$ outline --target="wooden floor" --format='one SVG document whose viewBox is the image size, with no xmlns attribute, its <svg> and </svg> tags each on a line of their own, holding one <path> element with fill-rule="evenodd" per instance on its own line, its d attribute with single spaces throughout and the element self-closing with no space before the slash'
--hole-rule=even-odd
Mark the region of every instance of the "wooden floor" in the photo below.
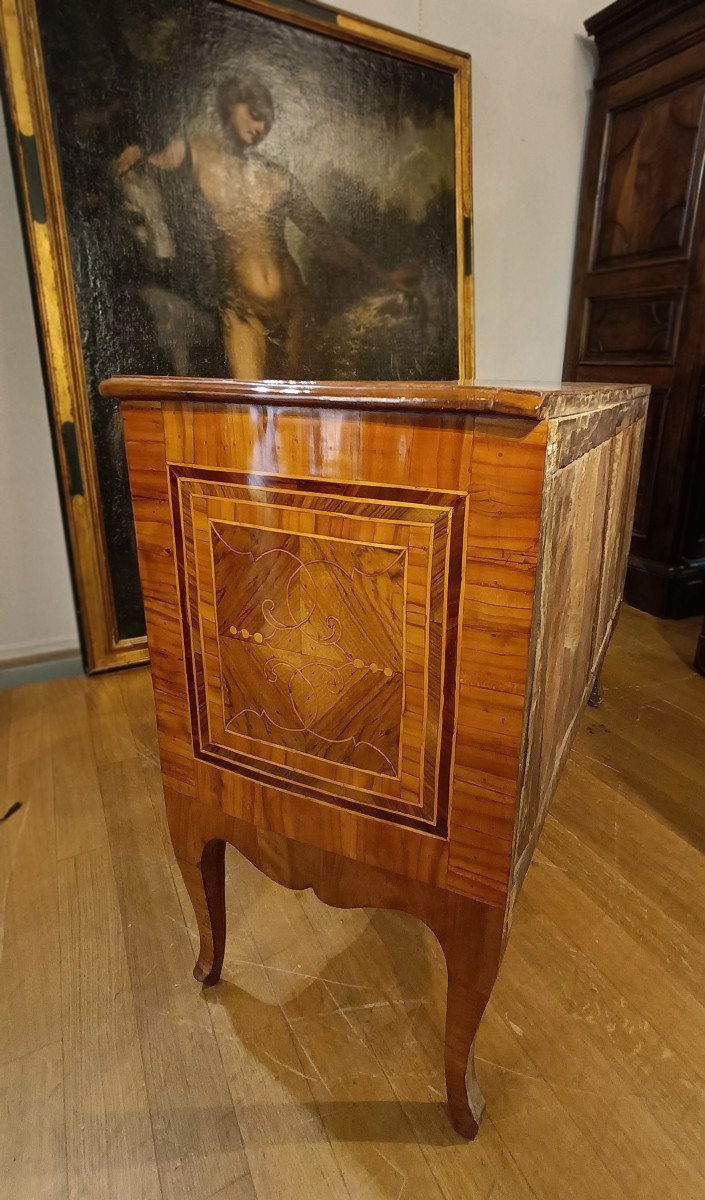
<svg viewBox="0 0 705 1200">
<path fill-rule="evenodd" d="M 88 680 L 79 678 L 0 693 L 0 813 L 18 799 L 23 806 L 0 827 L 0 1193 L 16 1200 L 155 1200 L 159 1197 L 201 1200 L 377 1200 L 524 1200 L 535 1196 L 561 1200 L 703 1200 L 705 1181 L 705 682 L 689 668 L 700 622 L 665 623 L 625 609 L 605 667 L 605 703 L 586 715 L 518 906 L 510 943 L 478 1041 L 479 1073 L 488 1109 L 478 1141 L 466 1144 L 453 1133 L 445 1111 L 441 1042 L 444 978 L 441 954 L 431 934 L 410 918 L 385 912 L 328 910 L 311 895 L 281 890 L 228 850 L 230 934 L 222 984 L 205 992 L 193 981 L 194 921 L 171 856 L 162 810 L 149 679 L 145 669 Z"/>
</svg>

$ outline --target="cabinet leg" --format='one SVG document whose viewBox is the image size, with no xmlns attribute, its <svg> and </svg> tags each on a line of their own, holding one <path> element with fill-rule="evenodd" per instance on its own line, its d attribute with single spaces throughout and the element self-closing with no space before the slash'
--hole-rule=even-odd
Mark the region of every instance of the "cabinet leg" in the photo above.
<svg viewBox="0 0 705 1200">
<path fill-rule="evenodd" d="M 469 903 L 465 914 L 458 912 L 450 937 L 443 946 L 448 970 L 448 986 L 445 1041 L 445 1065 L 448 1103 L 452 1122 L 457 1132 L 469 1139 L 476 1137 L 485 1104 L 475 1073 L 474 1055 L 476 1034 L 498 972 L 502 950 L 503 910 Z"/>
<path fill-rule="evenodd" d="M 600 706 L 603 700 L 603 695 L 601 677 L 601 668 L 597 674 L 591 691 L 588 700 L 588 705 L 595 708 Z"/>
<path fill-rule="evenodd" d="M 194 977 L 206 987 L 217 983 L 220 978 L 224 954 L 226 929 L 225 890 L 225 841 L 217 838 L 207 842 L 203 848 L 200 864 L 189 863 L 177 858 L 196 916 L 200 938 L 200 946 L 198 958 L 194 971 Z"/>
<path fill-rule="evenodd" d="M 705 677 L 705 619 L 699 636 L 694 661 L 694 669 Z"/>
</svg>

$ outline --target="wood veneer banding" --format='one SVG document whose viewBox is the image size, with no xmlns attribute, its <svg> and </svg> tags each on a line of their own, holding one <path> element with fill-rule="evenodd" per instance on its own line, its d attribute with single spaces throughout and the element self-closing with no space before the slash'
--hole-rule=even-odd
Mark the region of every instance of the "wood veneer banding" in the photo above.
<svg viewBox="0 0 705 1200">
<path fill-rule="evenodd" d="M 376 384 L 361 388 L 119 378 L 104 385 L 105 394 L 121 396 L 148 630 L 167 811 L 172 840 L 202 931 L 197 977 L 212 984 L 218 978 L 225 939 L 221 845 L 228 840 L 267 874 L 292 887 L 311 886 L 332 904 L 397 906 L 425 920 L 439 937 L 449 966 L 445 1076 L 456 1129 L 474 1137 L 483 1106 L 472 1063 L 475 1035 L 497 971 L 516 899 L 583 705 L 593 689 L 621 598 L 647 401 L 645 388 L 510 389 L 428 384 L 410 391 Z"/>
</svg>

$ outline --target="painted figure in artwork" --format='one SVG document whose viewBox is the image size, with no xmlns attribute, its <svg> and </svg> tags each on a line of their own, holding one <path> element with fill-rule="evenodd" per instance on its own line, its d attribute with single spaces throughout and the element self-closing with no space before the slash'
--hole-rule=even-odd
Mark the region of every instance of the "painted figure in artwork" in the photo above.
<svg viewBox="0 0 705 1200">
<path fill-rule="evenodd" d="M 317 254 L 358 279 L 371 291 L 402 294 L 411 301 L 417 290 L 421 272 L 413 265 L 385 271 L 352 242 L 334 231 L 293 174 L 260 154 L 258 148 L 275 120 L 271 91 L 252 73 L 225 79 L 215 94 L 222 128 L 212 135 L 173 138 L 162 150 L 146 155 L 138 145 L 126 146 L 115 163 L 115 174 L 127 204 L 150 222 L 150 238 L 163 258 L 178 256 L 179 250 L 159 210 L 158 178 L 164 173 L 179 173 L 197 192 L 210 222 L 218 276 L 225 355 L 232 378 L 261 379 L 273 357 L 282 377 L 301 378 L 305 339 L 310 327 L 305 282 L 286 242 L 285 229 L 287 219 L 315 244 Z M 141 164 L 144 177 L 136 180 L 132 170 Z"/>
</svg>

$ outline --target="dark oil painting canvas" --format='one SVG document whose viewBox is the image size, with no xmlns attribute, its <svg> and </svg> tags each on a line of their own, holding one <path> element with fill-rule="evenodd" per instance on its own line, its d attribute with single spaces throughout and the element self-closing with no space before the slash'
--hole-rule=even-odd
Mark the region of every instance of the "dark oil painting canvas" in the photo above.
<svg viewBox="0 0 705 1200">
<path fill-rule="evenodd" d="M 96 393 L 99 380 L 114 373 L 308 379 L 455 379 L 459 373 L 453 77 L 448 73 L 218 0 L 37 0 L 38 21 L 62 187 L 119 636 L 140 636 L 143 626 L 125 463 L 118 414 Z"/>
</svg>

